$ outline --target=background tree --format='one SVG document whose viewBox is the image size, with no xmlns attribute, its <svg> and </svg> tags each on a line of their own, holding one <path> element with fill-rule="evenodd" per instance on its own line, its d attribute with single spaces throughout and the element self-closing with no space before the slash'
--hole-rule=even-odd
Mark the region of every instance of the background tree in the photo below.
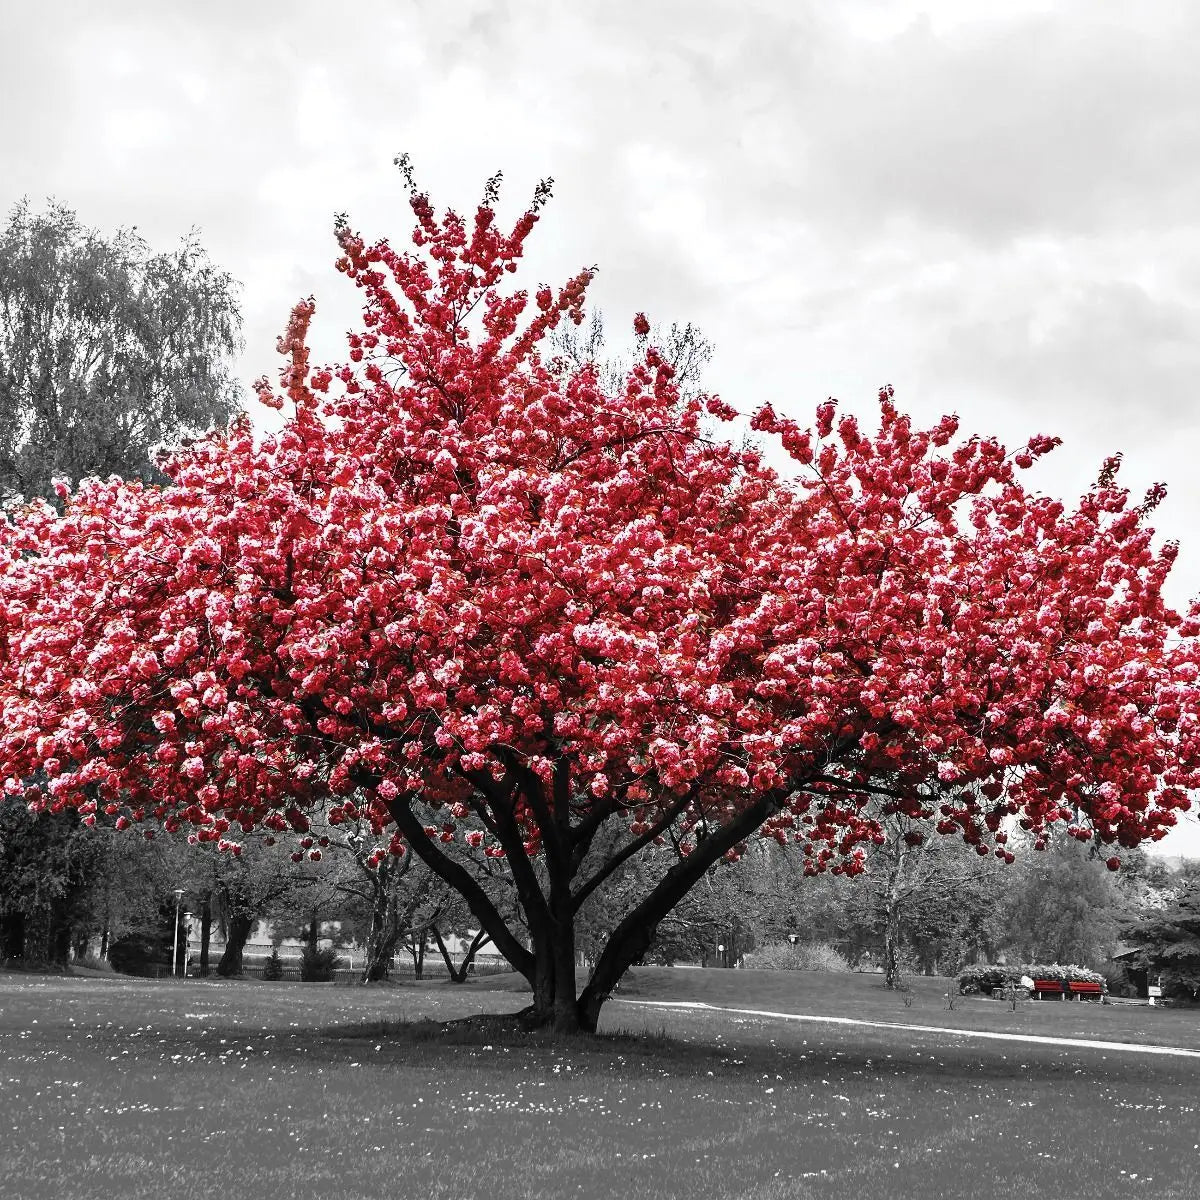
<svg viewBox="0 0 1200 1200">
<path fill-rule="evenodd" d="M 1003 909 L 1004 926 L 1011 957 L 1023 962 L 1070 963 L 1098 967 L 1108 960 L 1118 943 L 1120 922 L 1130 912 L 1116 879 L 1094 847 L 1066 835 L 1053 838 L 1044 851 L 1021 854 Z"/>
<path fill-rule="evenodd" d="M 200 906 L 202 921 L 206 910 L 224 937 L 223 951 L 213 971 L 224 978 L 243 974 L 245 946 L 259 921 L 273 917 L 308 927 L 307 898 L 321 883 L 299 852 L 256 836 L 239 843 L 236 854 L 217 843 L 177 844 L 177 861 L 173 870 L 174 886 L 183 887 L 188 903 Z M 207 953 L 201 928 L 201 974 L 206 974 Z"/>
<path fill-rule="evenodd" d="M 931 819 L 894 811 L 882 819 L 880 837 L 869 854 L 867 869 L 847 890 L 847 907 L 859 923 L 873 929 L 881 939 L 883 973 L 887 987 L 899 987 L 902 975 L 902 955 L 906 948 L 926 964 L 929 973 L 952 970 L 958 964 L 945 961 L 948 949 L 963 953 L 962 941 L 968 937 L 976 944 L 986 938 L 1003 884 L 1001 863 L 993 855 L 978 856 L 960 841 L 938 837 Z"/>
<path fill-rule="evenodd" d="M 25 804 L 10 797 L 0 801 L 0 960 L 19 961 L 29 966 L 62 966 L 82 932 L 89 928 L 88 891 L 103 867 L 104 843 L 90 836 L 75 812 L 31 814 Z"/>
<path fill-rule="evenodd" d="M 563 374 L 577 373 L 588 365 L 596 371 L 599 387 L 609 393 L 621 390 L 634 363 L 634 356 L 612 351 L 606 336 L 603 312 L 597 309 L 591 312 L 585 327 L 571 322 L 561 322 L 548 332 L 546 357 L 550 368 Z M 714 348 L 698 327 L 689 322 L 682 326 L 674 321 L 668 329 L 647 323 L 645 331 L 637 331 L 635 345 L 643 351 L 648 341 L 659 347 L 664 360 L 674 372 L 673 383 L 683 398 L 701 395 L 704 373 L 713 356 Z"/>
<path fill-rule="evenodd" d="M 133 228 L 108 238 L 82 225 L 73 211 L 56 204 L 37 214 L 24 201 L 15 207 L 0 234 L 0 506 L 40 496 L 58 503 L 50 482 L 58 475 L 75 480 L 90 474 L 164 480 L 152 463 L 157 448 L 227 421 L 239 407 L 239 389 L 232 372 L 232 357 L 239 348 L 241 319 L 232 278 L 212 265 L 192 234 L 174 251 L 155 254 Z M 66 961 L 64 947 L 98 933 L 102 948 L 157 912 L 144 885 L 153 876 L 130 864 L 148 848 L 114 845 L 100 829 L 91 835 L 72 813 L 32 817 L 5 804 L 2 817 L 12 869 L 0 871 L 0 910 L 7 914 L 7 954 L 36 961 Z"/>
<path fill-rule="evenodd" d="M 0 499 L 54 497 L 50 481 L 59 475 L 76 481 L 89 475 L 162 480 L 153 467 L 157 449 L 227 422 L 239 408 L 240 389 L 233 373 L 233 358 L 240 348 L 241 317 L 233 277 L 213 266 L 193 233 L 174 251 L 154 253 L 135 228 L 119 230 L 111 239 L 82 225 L 73 211 L 56 203 L 38 214 L 25 201 L 16 206 L 0 236 Z"/>
<path fill-rule="evenodd" d="M 1200 1001 L 1200 867 L 1181 874 L 1175 895 L 1161 908 L 1149 909 L 1123 929 L 1124 939 L 1138 950 L 1136 965 L 1148 971 L 1151 977 L 1160 977 L 1167 994 Z"/>
<path fill-rule="evenodd" d="M 581 320 L 589 270 L 558 290 L 505 291 L 549 186 L 508 233 L 495 224 L 496 179 L 470 224 L 413 190 L 413 249 L 368 244 L 339 220 L 340 269 L 365 290 L 364 326 L 350 335 L 349 363 L 313 370 L 306 342 L 312 302 L 298 304 L 284 338 L 283 394 L 262 382 L 262 402 L 295 409 L 278 435 L 259 440 L 245 419 L 167 461 L 168 489 L 86 481 L 58 517 L 36 504 L 0 533 L 0 774 L 11 791 L 42 769 L 50 782 L 24 792 L 35 807 L 97 809 L 218 837 L 258 827 L 307 837 L 310 809 L 396 831 L 431 870 L 463 895 L 480 925 L 533 990 L 532 1020 L 563 1030 L 594 1029 L 604 1000 L 665 919 L 721 858 L 738 857 L 748 837 L 800 838 L 806 870 L 860 874 L 888 812 L 941 816 L 936 829 L 991 854 L 1004 819 L 1016 817 L 1037 837 L 1071 820 L 1104 845 L 1132 846 L 1165 833 L 1200 782 L 1200 729 L 1186 717 L 1198 701 L 1200 610 L 1178 615 L 1161 598 L 1176 548 L 1155 549 L 1148 520 L 1162 489 L 1131 506 L 1112 459 L 1074 509 L 1026 488 L 1020 474 L 1057 443 L 1040 434 L 1012 453 L 992 438 L 958 439 L 955 417 L 918 429 L 883 388 L 869 431 L 825 401 L 808 428 L 761 407 L 750 426 L 789 455 L 797 476 L 782 478 L 756 449 L 719 436 L 737 412 L 715 397 L 681 395 L 662 350 L 648 342 L 620 390 L 602 390 L 594 366 L 550 371 L 537 346 L 564 317 Z M 611 931 L 581 992 L 575 978 L 577 912 L 601 883 L 650 846 L 674 851 Z M 528 941 L 449 846 L 460 841 L 503 863 Z M 604 826 L 624 826 L 632 840 L 591 866 L 588 854 Z"/>
</svg>

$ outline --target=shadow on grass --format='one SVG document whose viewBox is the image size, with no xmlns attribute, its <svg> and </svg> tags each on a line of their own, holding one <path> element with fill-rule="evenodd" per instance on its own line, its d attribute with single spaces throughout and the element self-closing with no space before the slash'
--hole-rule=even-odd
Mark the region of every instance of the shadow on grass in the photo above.
<svg viewBox="0 0 1200 1200">
<path fill-rule="evenodd" d="M 840 1077 L 906 1079 L 919 1086 L 945 1086 L 955 1080 L 985 1086 L 1019 1083 L 1036 1088 L 1078 1087 L 1082 1081 L 1156 1082 L 1168 1086 L 1196 1078 L 1194 1063 L 1136 1056 L 1077 1055 L 1070 1047 L 1043 1046 L 985 1047 L 935 1038 L 912 1040 L 902 1035 L 865 1036 L 853 1031 L 823 1031 L 816 1037 L 765 1023 L 747 1023 L 734 1035 L 721 1014 L 699 1014 L 691 1026 L 648 1024 L 641 1029 L 613 1028 L 594 1034 L 563 1035 L 528 1027 L 518 1014 L 482 1014 L 450 1020 L 371 1021 L 325 1027 L 303 1052 L 337 1057 L 338 1047 L 370 1042 L 387 1057 L 435 1070 L 452 1070 L 468 1061 L 474 1066 L 504 1069 L 523 1061 L 528 1069 L 558 1070 L 566 1062 L 574 1072 L 676 1078 L 682 1082 L 716 1078 L 732 1084 L 770 1077 L 810 1080 L 832 1072 Z"/>
<path fill-rule="evenodd" d="M 592 1034 L 586 1033 L 564 1034 L 530 1024 L 529 1009 L 513 1013 L 485 1013 L 441 1021 L 428 1018 L 391 1020 L 385 1019 L 326 1026 L 318 1031 L 319 1036 L 330 1041 L 388 1041 L 392 1046 L 435 1047 L 451 1050 L 469 1048 L 490 1048 L 499 1043 L 508 1051 L 518 1050 L 568 1052 L 577 1055 L 604 1055 L 616 1052 L 624 1056 L 696 1059 L 697 1048 L 670 1034 L 665 1025 L 643 1032 L 611 1031 Z"/>
</svg>

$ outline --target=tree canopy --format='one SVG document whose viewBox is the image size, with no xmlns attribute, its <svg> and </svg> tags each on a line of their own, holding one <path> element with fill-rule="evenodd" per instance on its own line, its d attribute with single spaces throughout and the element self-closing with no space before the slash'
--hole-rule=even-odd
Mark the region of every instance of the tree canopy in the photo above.
<svg viewBox="0 0 1200 1200">
<path fill-rule="evenodd" d="M 14 794 L 40 769 L 50 781 L 25 793 L 32 804 L 196 828 L 198 838 L 229 844 L 255 827 L 304 835 L 315 806 L 336 822 L 365 819 L 386 839 L 380 854 L 413 852 L 463 895 L 496 947 L 533 985 L 533 1017 L 562 1029 L 594 1028 L 602 1002 L 669 912 L 710 867 L 756 833 L 799 846 L 808 871 L 858 872 L 888 813 L 906 813 L 1007 862 L 1006 821 L 1016 819 L 1036 837 L 1063 821 L 1080 837 L 1128 846 L 1165 834 L 1197 783 L 1197 613 L 1175 614 L 1160 596 L 1176 547 L 1154 548 L 1147 518 L 1162 490 L 1131 506 L 1112 459 L 1075 509 L 1026 488 L 1020 475 L 1057 443 L 1039 435 L 1012 453 L 991 437 L 959 438 L 956 417 L 918 429 L 883 388 L 871 432 L 826 400 L 809 428 L 762 406 L 749 424 L 790 456 L 794 478 L 771 469 L 761 449 L 721 433 L 738 414 L 719 397 L 681 390 L 642 313 L 635 320 L 640 356 L 619 387 L 601 387 L 595 364 L 542 359 L 538 344 L 564 319 L 581 321 L 590 268 L 559 289 L 505 290 L 550 189 L 545 183 L 510 232 L 496 224 L 497 176 L 472 220 L 437 214 L 403 162 L 416 221 L 410 250 L 364 239 L 338 219 L 339 270 L 364 291 L 365 312 L 343 365 L 313 368 L 306 341 L 313 301 L 298 304 L 282 340 L 281 388 L 259 383 L 260 400 L 289 412 L 281 433 L 258 439 L 245 417 L 176 453 L 163 467 L 173 486 L 93 480 L 62 492 L 64 514 L 36 504 L 5 527 L 0 549 L 0 768 Z M 575 986 L 575 914 L 605 879 L 649 845 L 673 851 L 611 930 L 581 994 Z M 501 860 L 526 925 L 518 937 L 472 866 Z"/>
<path fill-rule="evenodd" d="M 135 228 L 119 230 L 111 239 L 83 226 L 74 212 L 56 203 L 37 214 L 24 202 L 16 206 L 0 236 L 0 500 L 53 496 L 52 479 L 60 475 L 76 481 L 88 475 L 155 478 L 153 453 L 165 443 L 224 424 L 238 408 L 240 389 L 231 371 L 231 358 L 240 346 L 241 319 L 233 279 L 213 265 L 192 234 L 174 252 L 154 253 Z"/>
<path fill-rule="evenodd" d="M 1160 978 L 1170 991 L 1192 1000 L 1200 999 L 1200 874 L 1193 872 L 1184 877 L 1174 897 L 1162 907 L 1145 911 L 1141 919 L 1124 930 L 1125 937 L 1138 952 L 1137 961 L 1141 966 Z"/>
</svg>

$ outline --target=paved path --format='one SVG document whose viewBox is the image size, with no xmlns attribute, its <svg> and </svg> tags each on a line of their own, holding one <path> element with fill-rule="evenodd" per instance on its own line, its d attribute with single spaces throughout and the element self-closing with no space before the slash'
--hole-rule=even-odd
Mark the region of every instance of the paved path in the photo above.
<svg viewBox="0 0 1200 1200">
<path fill-rule="evenodd" d="M 909 1023 L 881 1022 L 830 1016 L 788 1013 L 711 1005 L 703 1002 L 638 1001 L 613 997 L 611 1002 L 643 1007 L 685 1010 L 701 1010 L 797 1022 L 804 1022 L 945 1034 L 960 1037 L 1044 1045 L 1200 1059 L 1200 1050 L 1178 1047 L 1026 1034 L 973 1030 Z"/>
</svg>

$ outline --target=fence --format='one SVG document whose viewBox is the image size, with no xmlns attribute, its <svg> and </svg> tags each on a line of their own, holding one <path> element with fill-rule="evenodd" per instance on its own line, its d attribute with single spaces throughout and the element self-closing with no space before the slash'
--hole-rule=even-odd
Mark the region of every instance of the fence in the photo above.
<svg viewBox="0 0 1200 1200">
<path fill-rule="evenodd" d="M 505 962 L 486 961 L 481 963 L 473 962 L 467 977 L 479 977 L 511 974 L 512 968 Z M 332 983 L 342 985 L 354 985 L 361 981 L 363 968 L 361 960 L 355 967 L 340 966 L 333 973 Z M 449 973 L 444 962 L 440 958 L 426 960 L 422 974 L 423 979 L 449 979 Z M 416 980 L 416 972 L 413 963 L 409 960 L 391 966 L 387 974 L 389 979 Z M 262 979 L 266 963 L 265 959 L 247 960 L 243 962 L 242 978 Z M 301 982 L 301 970 L 298 962 L 284 960 L 280 982 Z M 194 964 L 188 976 L 197 978 L 198 972 Z M 162 967 L 159 974 L 166 977 L 170 973 L 168 967 Z M 215 961 L 210 968 L 209 977 L 215 977 Z"/>
</svg>

